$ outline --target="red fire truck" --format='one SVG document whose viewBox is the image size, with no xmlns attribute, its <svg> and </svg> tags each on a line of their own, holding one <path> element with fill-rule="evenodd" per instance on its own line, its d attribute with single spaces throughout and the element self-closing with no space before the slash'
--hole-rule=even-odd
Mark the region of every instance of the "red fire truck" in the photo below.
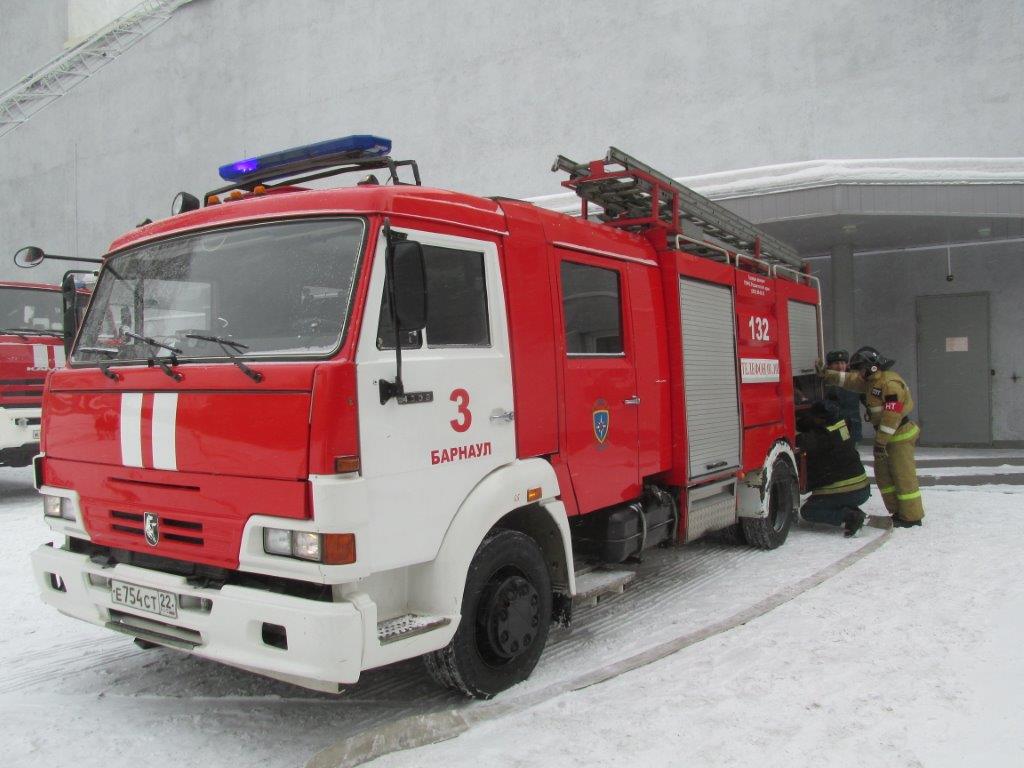
<svg viewBox="0 0 1024 768">
<path fill-rule="evenodd" d="M 66 614 L 137 638 L 318 690 L 338 691 L 369 669 L 421 655 L 439 683 L 485 699 L 530 675 L 553 623 L 570 621 L 574 595 L 584 592 L 585 566 L 620 563 L 657 544 L 690 542 L 712 531 L 735 528 L 754 546 L 773 549 L 784 541 L 799 498 L 793 420 L 797 402 L 811 395 L 814 361 L 820 354 L 819 292 L 792 249 L 721 207 L 616 149 L 595 163 L 555 162 L 583 203 L 579 218 L 507 198 L 486 198 L 422 187 L 414 161 L 393 161 L 387 139 L 357 135 L 222 166 L 227 185 L 199 200 L 182 192 L 172 217 L 134 230 L 113 243 L 66 369 L 50 375 L 45 395 L 43 451 L 34 464 L 46 521 L 62 540 L 32 554 L 44 600 Z M 306 189 L 302 183 L 349 170 L 368 174 L 351 188 Z"/>
<path fill-rule="evenodd" d="M 48 372 L 64 364 L 62 296 L 59 286 L 32 283 L 0 282 L 0 466 L 27 466 L 39 449 L 41 410 L 44 380 Z"/>
</svg>

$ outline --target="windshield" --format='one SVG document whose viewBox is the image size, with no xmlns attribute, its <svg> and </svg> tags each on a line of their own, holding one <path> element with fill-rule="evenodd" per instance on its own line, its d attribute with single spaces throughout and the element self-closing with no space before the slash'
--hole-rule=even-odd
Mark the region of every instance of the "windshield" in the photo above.
<svg viewBox="0 0 1024 768">
<path fill-rule="evenodd" d="M 62 314 L 62 298 L 60 292 L 32 289 L 0 287 L 0 332 L 12 330 L 27 331 L 31 330 L 63 332 Z"/>
<path fill-rule="evenodd" d="M 365 228 L 363 220 L 333 218 L 232 228 L 177 238 L 146 246 L 112 257 L 105 265 L 72 356 L 73 362 L 118 363 L 175 355 L 179 358 L 272 357 L 295 355 L 323 356 L 337 349 L 346 324 Z"/>
</svg>

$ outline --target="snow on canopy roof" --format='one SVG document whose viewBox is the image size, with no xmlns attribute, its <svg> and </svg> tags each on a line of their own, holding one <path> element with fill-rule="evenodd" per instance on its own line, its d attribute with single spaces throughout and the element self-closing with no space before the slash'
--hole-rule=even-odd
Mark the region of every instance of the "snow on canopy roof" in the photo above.
<svg viewBox="0 0 1024 768">
<path fill-rule="evenodd" d="M 1024 184 L 1024 158 L 899 158 L 895 159 L 873 159 L 819 160 L 773 165 L 676 178 L 680 182 L 712 200 L 731 199 L 842 184 L 852 185 Z M 528 198 L 529 202 L 541 207 L 562 212 L 573 213 L 579 210 L 579 199 L 573 192 Z"/>
</svg>

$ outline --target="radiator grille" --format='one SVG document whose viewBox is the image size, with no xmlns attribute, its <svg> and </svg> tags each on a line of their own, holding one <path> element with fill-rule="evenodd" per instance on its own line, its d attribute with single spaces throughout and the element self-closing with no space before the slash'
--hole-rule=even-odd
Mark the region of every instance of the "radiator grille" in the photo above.
<svg viewBox="0 0 1024 768">
<path fill-rule="evenodd" d="M 198 546 L 205 544 L 202 536 L 203 526 L 202 522 L 177 519 L 169 517 L 159 516 L 160 539 Z M 144 537 L 144 514 L 111 510 L 110 515 L 110 529 L 123 533 Z"/>
</svg>

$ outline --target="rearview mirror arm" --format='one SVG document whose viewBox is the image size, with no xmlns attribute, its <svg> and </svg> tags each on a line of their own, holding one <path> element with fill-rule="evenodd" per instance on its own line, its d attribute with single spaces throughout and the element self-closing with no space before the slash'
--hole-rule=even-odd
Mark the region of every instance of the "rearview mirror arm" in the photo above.
<svg viewBox="0 0 1024 768">
<path fill-rule="evenodd" d="M 397 398 L 404 394 L 404 386 L 402 380 L 402 347 L 394 269 L 394 241 L 400 239 L 404 239 L 405 235 L 392 232 L 389 219 L 385 218 L 382 230 L 386 242 L 385 261 L 386 277 L 391 319 L 394 331 L 394 338 L 396 361 L 396 374 L 394 383 L 381 378 L 379 382 L 379 392 L 381 406 L 385 404 L 393 397 Z"/>
</svg>

